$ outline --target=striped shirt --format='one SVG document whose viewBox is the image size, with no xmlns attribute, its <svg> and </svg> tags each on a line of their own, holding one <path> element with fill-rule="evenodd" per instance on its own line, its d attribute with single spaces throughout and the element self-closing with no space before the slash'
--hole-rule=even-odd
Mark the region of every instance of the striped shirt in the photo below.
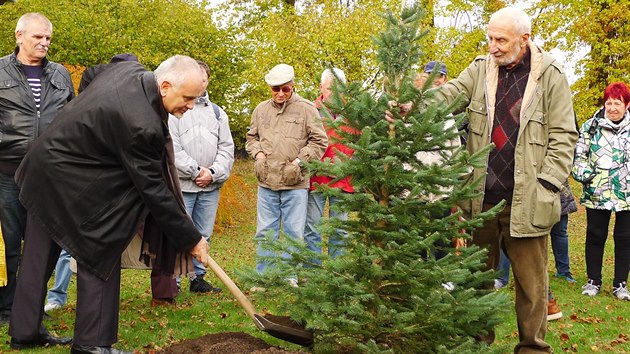
<svg viewBox="0 0 630 354">
<path fill-rule="evenodd" d="M 40 108 L 41 96 L 41 77 L 43 70 L 43 65 L 34 66 L 22 65 L 23 71 L 27 78 L 27 81 L 32 92 L 35 103 L 37 110 L 41 109 Z"/>
</svg>

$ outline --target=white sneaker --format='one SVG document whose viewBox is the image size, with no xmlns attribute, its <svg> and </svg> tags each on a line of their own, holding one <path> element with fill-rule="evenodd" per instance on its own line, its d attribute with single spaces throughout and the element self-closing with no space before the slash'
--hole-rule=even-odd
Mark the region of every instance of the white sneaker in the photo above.
<svg viewBox="0 0 630 354">
<path fill-rule="evenodd" d="M 619 299 L 622 300 L 630 301 L 630 292 L 628 291 L 626 282 L 622 282 L 619 286 L 620 287 L 613 287 L 613 295 Z"/>
<path fill-rule="evenodd" d="M 255 287 L 251 287 L 250 290 L 251 293 L 258 292 L 266 292 L 266 288 L 262 287 L 254 286 Z"/>
<path fill-rule="evenodd" d="M 291 287 L 298 288 L 298 283 L 297 279 L 293 278 L 290 278 L 286 279 L 287 282 Z"/>
<path fill-rule="evenodd" d="M 63 306 L 57 303 L 49 302 L 47 303 L 46 303 L 44 307 L 44 311 L 47 313 L 61 308 Z"/>
<path fill-rule="evenodd" d="M 443 288 L 450 292 L 454 290 L 456 286 L 455 285 L 454 283 L 449 281 L 441 284 Z"/>
<path fill-rule="evenodd" d="M 503 283 L 501 280 L 497 279 L 495 279 L 494 282 L 494 289 L 498 290 L 506 286 L 508 284 Z"/>
<path fill-rule="evenodd" d="M 593 280 L 589 279 L 587 283 L 581 288 L 583 289 L 582 294 L 584 295 L 591 296 L 595 296 L 599 293 L 601 286 L 602 285 L 594 285 Z"/>
</svg>

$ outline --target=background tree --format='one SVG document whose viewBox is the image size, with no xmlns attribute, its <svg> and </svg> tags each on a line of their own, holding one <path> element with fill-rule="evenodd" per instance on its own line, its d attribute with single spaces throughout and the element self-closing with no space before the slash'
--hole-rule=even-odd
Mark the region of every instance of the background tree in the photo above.
<svg viewBox="0 0 630 354">
<path fill-rule="evenodd" d="M 352 194 L 320 186 L 323 193 L 341 198 L 338 208 L 354 215 L 347 221 L 330 219 L 320 228 L 324 235 L 337 228 L 347 231 L 344 254 L 334 259 L 307 250 L 303 244 L 290 239 L 276 243 L 267 240 L 264 246 L 277 252 L 290 252 L 289 261 L 268 260 L 276 265 L 262 277 L 251 270 L 245 273 L 246 279 L 267 288 L 266 297 L 289 292 L 291 296 L 285 306 L 291 317 L 315 331 L 316 352 L 404 353 L 410 350 L 420 353 L 456 352 L 461 353 L 489 352 L 506 348 L 488 348 L 474 340 L 475 336 L 497 324 L 504 311 L 509 311 L 507 295 L 487 289 L 494 279 L 493 271 L 484 272 L 486 251 L 474 246 L 456 251 L 450 247 L 447 257 L 438 260 L 431 254 L 438 240 L 452 245 L 452 239 L 462 236 L 459 231 L 477 226 L 497 210 L 481 215 L 473 220 L 459 221 L 457 215 L 436 218 L 461 200 L 467 200 L 475 196 L 474 186 L 463 186 L 461 176 L 467 174 L 471 165 L 483 164 L 486 150 L 471 156 L 463 149 L 450 147 L 449 141 L 460 138 L 457 129 L 444 129 L 454 107 L 435 102 L 431 91 L 415 89 L 412 82 L 415 76 L 414 64 L 421 60 L 420 8 L 404 8 L 400 17 L 388 13 L 385 17 L 386 28 L 375 38 L 378 69 L 383 75 L 385 91 L 376 96 L 359 82 L 336 86 L 328 108 L 344 117 L 333 124 L 345 143 L 356 151 L 351 158 L 345 158 L 332 165 L 330 161 L 310 163 L 313 172 L 331 176 L 350 176 L 357 192 Z M 392 102 L 413 102 L 413 108 L 403 119 L 394 109 L 395 122 L 390 124 L 383 118 Z M 445 160 L 444 165 L 427 165 L 417 159 L 416 152 L 441 152 Z M 300 284 L 299 288 L 290 287 L 284 279 L 297 273 Z M 445 199 L 427 203 L 428 195 L 444 194 Z M 441 284 L 447 281 L 455 282 L 455 289 L 449 292 Z M 352 133 L 341 126 L 354 128 Z M 321 267 L 313 259 L 322 260 Z"/>
<path fill-rule="evenodd" d="M 576 53 L 586 48 L 588 54 L 578 60 L 577 73 L 578 78 L 572 87 L 574 94 L 573 102 L 579 123 L 591 117 L 595 110 L 603 104 L 602 99 L 604 90 L 607 85 L 615 81 L 630 83 L 630 13 L 627 1 L 614 1 L 608 0 L 600 1 L 588 0 L 584 1 L 564 0 L 539 0 L 532 7 L 535 12 L 534 29 L 546 42 L 544 46 L 548 49 L 556 47 L 569 53 Z"/>
</svg>

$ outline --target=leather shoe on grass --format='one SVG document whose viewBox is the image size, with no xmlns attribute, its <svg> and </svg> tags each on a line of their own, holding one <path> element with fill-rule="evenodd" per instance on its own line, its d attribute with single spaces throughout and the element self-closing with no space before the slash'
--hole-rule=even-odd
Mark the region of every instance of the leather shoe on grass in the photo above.
<svg viewBox="0 0 630 354">
<path fill-rule="evenodd" d="M 164 298 L 160 299 L 156 298 L 152 298 L 150 305 L 152 307 L 158 307 L 163 306 L 167 307 L 176 305 L 176 300 L 173 298 Z"/>
<path fill-rule="evenodd" d="M 85 345 L 78 345 L 74 344 L 71 349 L 71 354 L 135 354 L 132 352 L 122 351 L 111 347 L 111 346 L 106 347 L 102 347 Z"/>
<path fill-rule="evenodd" d="M 44 346 L 65 345 L 69 344 L 73 341 L 71 337 L 59 337 L 53 336 L 48 333 L 45 334 L 36 339 L 28 340 L 19 340 L 11 337 L 10 346 L 13 349 L 26 349 L 40 346 Z"/>
</svg>

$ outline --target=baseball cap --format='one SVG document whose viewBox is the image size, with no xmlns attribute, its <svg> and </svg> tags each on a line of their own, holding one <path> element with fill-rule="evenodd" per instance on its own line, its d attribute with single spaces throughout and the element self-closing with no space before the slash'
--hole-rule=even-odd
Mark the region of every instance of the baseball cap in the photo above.
<svg viewBox="0 0 630 354">
<path fill-rule="evenodd" d="M 433 72 L 433 71 L 435 67 L 438 63 L 435 61 L 431 61 L 425 66 L 424 71 L 424 72 L 428 73 Z M 446 65 L 444 63 L 440 63 L 439 66 L 438 72 L 441 74 L 446 75 L 448 74 Z"/>
<path fill-rule="evenodd" d="M 266 83 L 270 86 L 279 86 L 294 80 L 294 70 L 292 66 L 285 64 L 279 64 L 274 67 L 265 75 L 265 79 Z"/>
</svg>

